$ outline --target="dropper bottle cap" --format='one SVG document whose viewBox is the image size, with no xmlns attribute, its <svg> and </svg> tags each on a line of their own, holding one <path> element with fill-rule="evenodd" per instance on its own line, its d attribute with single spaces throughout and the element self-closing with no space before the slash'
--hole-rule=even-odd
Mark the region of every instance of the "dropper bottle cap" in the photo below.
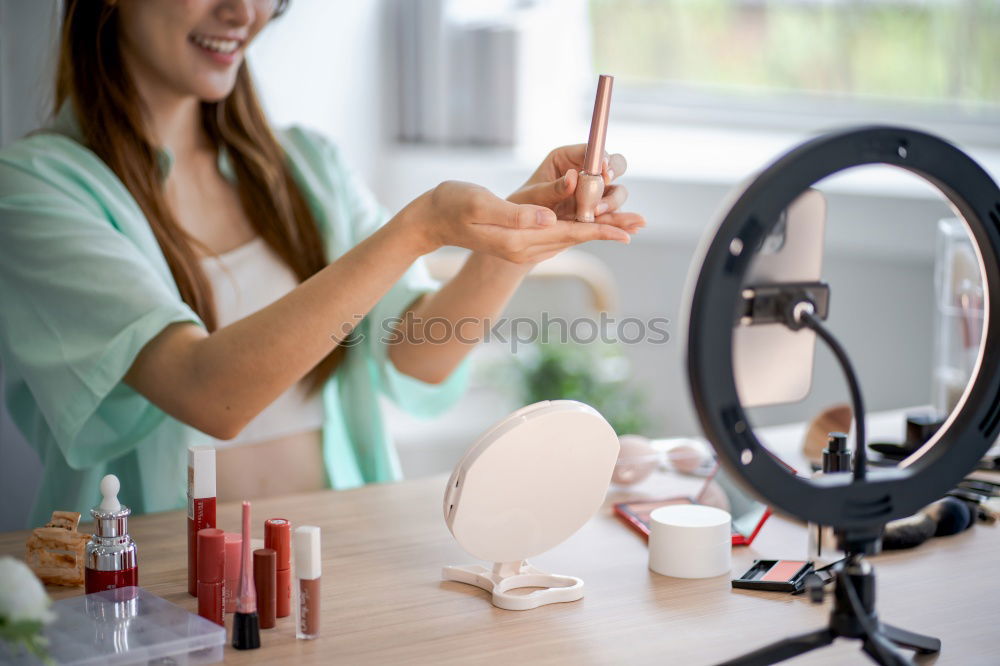
<svg viewBox="0 0 1000 666">
<path fill-rule="evenodd" d="M 104 538 L 122 537 L 128 534 L 128 518 L 131 510 L 126 506 L 121 505 L 117 497 L 120 487 L 120 481 L 114 474 L 108 474 L 102 478 L 99 487 L 102 499 L 99 505 L 90 511 L 95 521 L 95 535 Z"/>
</svg>

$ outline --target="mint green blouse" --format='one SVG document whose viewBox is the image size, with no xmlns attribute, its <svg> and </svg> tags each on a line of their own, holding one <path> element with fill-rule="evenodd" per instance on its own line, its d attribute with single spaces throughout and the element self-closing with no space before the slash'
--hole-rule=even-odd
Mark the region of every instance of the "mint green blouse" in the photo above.
<svg viewBox="0 0 1000 666">
<path fill-rule="evenodd" d="M 98 481 L 110 472 L 121 478 L 120 500 L 139 513 L 183 508 L 186 491 L 186 448 L 211 441 L 207 435 L 169 416 L 121 381 L 144 344 L 173 322 L 203 323 L 182 299 L 148 223 L 129 191 L 107 166 L 80 142 L 74 123 L 61 113 L 54 130 L 33 134 L 0 151 L 0 354 L 8 408 L 14 421 L 43 462 L 43 478 L 28 524 L 44 524 L 54 509 L 86 512 L 99 501 Z M 459 398 L 469 373 L 466 362 L 441 384 L 428 384 L 397 371 L 388 357 L 381 323 L 402 314 L 417 297 L 437 287 L 420 261 L 414 264 L 357 327 L 361 339 L 324 387 L 323 458 L 330 486 L 338 489 L 401 478 L 400 465 L 379 406 L 379 395 L 387 396 L 405 411 L 422 418 L 438 415 Z M 318 221 L 328 258 L 333 261 L 384 224 L 388 216 L 330 143 L 314 133 L 294 127 L 279 134 L 292 170 Z"/>
</svg>

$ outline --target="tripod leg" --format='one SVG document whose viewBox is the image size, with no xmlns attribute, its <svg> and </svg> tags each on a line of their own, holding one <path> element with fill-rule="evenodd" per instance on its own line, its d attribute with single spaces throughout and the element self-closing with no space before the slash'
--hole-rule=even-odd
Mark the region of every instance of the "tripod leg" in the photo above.
<svg viewBox="0 0 1000 666">
<path fill-rule="evenodd" d="M 919 653 L 923 654 L 927 654 L 939 652 L 941 648 L 941 641 L 936 638 L 912 632 L 882 622 L 882 633 L 891 641 L 901 646 L 915 650 Z"/>
<path fill-rule="evenodd" d="M 828 628 L 822 629 L 791 637 L 778 641 L 754 651 L 728 661 L 720 663 L 719 666 L 767 666 L 790 658 L 806 652 L 826 646 L 832 643 L 835 637 L 834 633 Z"/>
<path fill-rule="evenodd" d="M 891 641 L 882 634 L 876 633 L 871 635 L 866 635 L 863 639 L 863 651 L 871 657 L 874 661 L 882 666 L 913 666 L 914 662 L 910 658 L 899 651 Z"/>
</svg>

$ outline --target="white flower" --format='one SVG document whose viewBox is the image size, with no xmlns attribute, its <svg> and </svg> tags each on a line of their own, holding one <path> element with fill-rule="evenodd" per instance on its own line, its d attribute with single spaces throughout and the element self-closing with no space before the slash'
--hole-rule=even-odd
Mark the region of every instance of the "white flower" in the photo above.
<svg viewBox="0 0 1000 666">
<path fill-rule="evenodd" d="M 36 621 L 45 624 L 55 619 L 55 614 L 50 610 L 51 601 L 40 581 L 26 564 L 14 557 L 0 557 L 0 618 L 11 624 L 21 621 Z"/>
</svg>

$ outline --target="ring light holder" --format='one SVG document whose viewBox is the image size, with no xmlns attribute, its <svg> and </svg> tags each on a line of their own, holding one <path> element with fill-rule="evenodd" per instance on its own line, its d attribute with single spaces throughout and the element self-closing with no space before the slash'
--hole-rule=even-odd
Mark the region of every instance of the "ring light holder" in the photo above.
<svg viewBox="0 0 1000 666">
<path fill-rule="evenodd" d="M 1000 432 L 1000 327 L 991 326 L 1000 306 L 1000 190 L 988 174 L 965 153 L 940 138 L 911 129 L 875 126 L 830 133 L 803 143 L 761 171 L 733 201 L 704 250 L 704 260 L 688 295 L 687 368 L 693 402 L 703 429 L 727 471 L 775 508 L 803 520 L 836 528 L 844 545 L 857 555 L 837 578 L 851 580 L 838 586 L 830 627 L 772 645 L 730 663 L 769 664 L 829 643 L 838 636 L 861 638 L 866 652 L 881 663 L 909 663 L 890 643 L 905 645 L 927 653 L 939 650 L 940 642 L 881 623 L 874 612 L 874 581 L 870 566 L 860 556 L 877 552 L 882 528 L 888 521 L 911 515 L 945 493 L 978 464 Z M 883 164 L 905 169 L 937 187 L 970 230 L 985 285 L 984 330 L 973 377 L 949 418 L 928 442 L 892 470 L 872 470 L 858 480 L 850 474 L 827 475 L 817 480 L 790 475 L 768 454 L 755 435 L 738 397 L 732 362 L 732 333 L 741 299 L 744 278 L 761 241 L 773 230 L 781 212 L 801 193 L 823 179 L 850 167 Z M 854 623 L 847 604 L 859 589 L 868 615 Z"/>
<path fill-rule="evenodd" d="M 474 585 L 492 593 L 492 604 L 506 610 L 525 610 L 552 603 L 575 601 L 583 596 L 584 583 L 580 578 L 546 573 L 528 564 L 527 559 L 546 551 L 566 540 L 588 521 L 602 505 L 619 450 L 618 439 L 612 427 L 595 409 L 582 403 L 569 400 L 543 401 L 520 409 L 492 427 L 473 444 L 456 466 L 445 493 L 443 509 L 447 526 L 461 547 L 476 558 L 494 563 L 491 568 L 476 565 L 444 567 L 442 579 Z M 512 590 L 525 587 L 540 588 L 526 594 L 513 594 Z"/>
</svg>

